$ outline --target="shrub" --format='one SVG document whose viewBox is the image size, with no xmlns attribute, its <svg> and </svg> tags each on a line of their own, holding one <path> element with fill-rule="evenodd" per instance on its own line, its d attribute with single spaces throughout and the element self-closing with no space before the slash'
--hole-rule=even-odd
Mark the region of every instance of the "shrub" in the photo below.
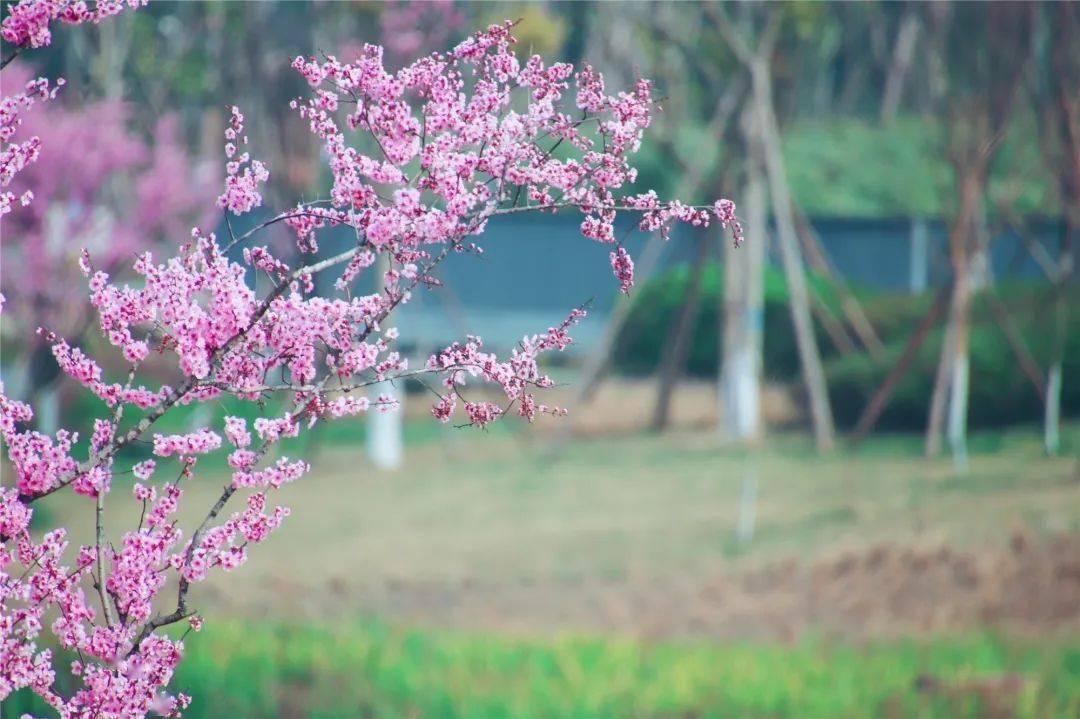
<svg viewBox="0 0 1080 719">
<path fill-rule="evenodd" d="M 996 427 L 1013 423 L 1039 421 L 1044 408 L 1029 378 L 1021 371 L 1005 336 L 994 320 L 986 298 L 976 298 L 973 310 L 970 349 L 971 366 L 968 423 L 973 428 Z M 902 303 L 893 317 L 904 317 L 892 327 L 876 322 L 888 339 L 884 360 L 880 365 L 865 354 L 833 358 L 826 364 L 826 376 L 836 421 L 841 428 L 853 426 L 872 394 L 901 355 L 908 337 L 929 304 L 928 297 L 919 302 Z M 926 424 L 944 332 L 940 326 L 928 336 L 909 371 L 896 387 L 876 426 L 882 429 L 911 430 L 922 429 Z M 1015 286 L 1001 291 L 1016 325 L 1042 370 L 1048 367 L 1052 340 L 1052 312 L 1047 310 L 1050 300 L 1048 288 Z M 1069 379 L 1080 377 L 1080 318 L 1073 312 L 1066 337 L 1063 372 L 1062 412 L 1065 417 L 1080 414 L 1080 384 Z M 873 306 L 874 320 L 882 315 L 883 300 Z"/>
<path fill-rule="evenodd" d="M 667 330 L 674 322 L 687 291 L 690 278 L 690 267 L 679 265 L 644 283 L 637 291 L 631 314 L 617 341 L 615 354 L 616 370 L 635 375 L 651 373 L 659 366 Z M 764 332 L 765 373 L 768 377 L 779 380 L 796 379 L 799 372 L 799 362 L 790 316 L 786 283 L 781 272 L 773 268 L 766 268 L 764 284 L 765 307 Z M 718 367 L 719 341 L 719 327 L 718 314 L 723 282 L 722 266 L 714 262 L 704 268 L 701 283 L 701 302 L 688 355 L 686 372 L 693 376 L 715 376 Z M 828 339 L 819 329 L 819 345 L 827 357 L 833 350 Z M 823 280 L 810 278 L 816 290 L 829 295 L 829 289 Z"/>
<path fill-rule="evenodd" d="M 841 357 L 822 328 L 815 323 L 819 348 L 825 361 L 831 401 L 838 426 L 853 427 L 867 401 L 902 354 L 904 346 L 933 302 L 933 295 L 901 296 L 858 292 L 864 310 L 886 347 L 881 363 L 864 352 Z M 1004 335 L 997 325 L 986 296 L 975 298 L 972 315 L 969 421 L 971 427 L 991 427 L 1041 419 L 1042 405 L 1029 379 L 1021 372 Z M 616 344 L 616 369 L 631 374 L 648 374 L 659 367 L 667 327 L 673 324 L 689 285 L 690 267 L 680 266 L 662 273 L 639 288 L 630 317 Z M 913 430 L 925 427 L 943 333 L 939 325 L 927 339 L 907 376 L 900 382 L 879 422 L 879 428 Z M 775 380 L 799 383 L 799 360 L 789 313 L 786 283 L 777 268 L 767 268 L 765 276 L 764 359 L 766 377 Z M 1048 365 L 1052 338 L 1052 289 L 1044 283 L 1012 282 L 996 287 L 1043 372 Z M 701 305 L 687 359 L 686 374 L 699 377 L 716 377 L 720 347 L 718 314 L 723 281 L 722 267 L 712 262 L 703 270 Z M 1068 380 L 1080 376 L 1080 317 L 1074 312 L 1069 327 L 1065 357 L 1062 409 L 1064 416 L 1080 415 L 1080 384 Z M 838 318 L 837 302 L 825 280 L 811 276 L 810 281 Z M 1080 300 L 1073 288 L 1072 305 Z"/>
</svg>

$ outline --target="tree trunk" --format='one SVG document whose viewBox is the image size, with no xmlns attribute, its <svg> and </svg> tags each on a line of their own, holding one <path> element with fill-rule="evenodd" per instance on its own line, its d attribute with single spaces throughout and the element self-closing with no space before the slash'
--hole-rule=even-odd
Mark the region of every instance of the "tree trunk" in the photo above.
<svg viewBox="0 0 1080 719">
<path fill-rule="evenodd" d="M 368 412 L 367 438 L 367 449 L 369 457 L 380 470 L 395 470 L 401 467 L 403 460 L 403 438 L 404 392 L 399 393 L 389 382 L 372 386 L 372 404 L 382 394 L 399 401 L 398 407 L 385 411 L 373 406 Z M 384 256 L 380 256 L 375 266 L 376 290 L 380 292 L 384 289 L 384 276 L 389 267 L 389 260 Z M 391 321 L 389 317 L 383 323 L 388 326 Z"/>
<path fill-rule="evenodd" d="M 955 348 L 952 356 L 948 421 L 948 438 L 955 471 L 959 473 L 966 473 L 968 467 L 966 437 L 967 407 L 969 386 L 970 358 L 968 352 L 967 300 L 958 297 L 959 306 L 963 308 L 954 321 L 957 325 Z"/>
<path fill-rule="evenodd" d="M 1080 65 L 1075 48 L 1077 32 L 1080 28 L 1080 11 L 1075 4 L 1060 3 L 1052 19 L 1051 60 L 1052 95 L 1040 103 L 1042 112 L 1047 113 L 1048 126 L 1057 128 L 1056 132 L 1045 132 L 1046 137 L 1058 136 L 1060 144 L 1058 152 L 1051 149 L 1048 155 L 1055 167 L 1066 223 L 1066 232 L 1061 245 L 1055 276 L 1057 293 L 1055 305 L 1055 329 L 1049 369 L 1044 434 L 1047 454 L 1056 454 L 1060 447 L 1060 408 L 1062 388 L 1062 365 L 1070 312 L 1068 289 L 1073 273 L 1072 244 L 1080 234 L 1080 103 L 1077 99 L 1076 87 L 1080 80 Z"/>
<path fill-rule="evenodd" d="M 660 379 L 651 427 L 652 431 L 663 431 L 669 423 L 671 401 L 674 390 L 684 367 L 700 305 L 700 289 L 702 273 L 707 259 L 710 243 L 708 234 L 703 233 L 698 241 L 698 247 L 694 263 L 692 267 L 685 299 L 680 309 L 679 316 L 669 335 L 661 368 Z"/>
<path fill-rule="evenodd" d="M 1055 456 L 1060 451 L 1060 412 L 1062 381 L 1062 363 L 1060 357 L 1057 357 L 1050 367 L 1048 372 L 1047 395 L 1044 412 L 1044 445 L 1046 453 L 1051 456 Z"/>
<path fill-rule="evenodd" d="M 791 202 L 786 181 L 777 122 L 772 107 L 772 93 L 768 63 L 758 57 L 751 65 L 753 95 L 764 152 L 765 162 L 783 264 L 788 287 L 791 313 L 804 381 L 808 393 L 816 445 L 820 452 L 832 451 L 835 441 L 835 429 L 819 352 L 814 334 L 803 264 L 795 229 Z"/>
<path fill-rule="evenodd" d="M 925 446 L 924 453 L 927 458 L 935 458 L 940 455 L 942 435 L 946 408 L 950 385 L 950 370 L 952 363 L 954 340 L 953 326 L 951 321 L 947 323 L 942 345 L 941 354 L 936 372 L 925 438 Z M 950 308 L 951 306 L 952 292 L 950 292 Z"/>
<path fill-rule="evenodd" d="M 885 85 L 880 114 L 882 122 L 888 123 L 895 117 L 902 98 L 904 84 L 911 66 L 921 26 L 915 6 L 909 6 L 901 20 Z"/>
<path fill-rule="evenodd" d="M 727 440 L 739 442 L 753 442 L 761 438 L 760 386 L 763 367 L 763 337 L 764 305 L 763 274 L 765 253 L 768 240 L 763 169 L 759 142 L 754 139 L 753 132 L 747 132 L 747 181 L 743 203 L 746 221 L 751 240 L 738 249 L 724 239 L 724 292 L 722 312 L 722 358 L 720 371 L 721 433 Z"/>
<path fill-rule="evenodd" d="M 961 202 L 957 220 L 950 237 L 950 252 L 953 275 L 953 294 L 950 317 L 953 341 L 950 365 L 950 384 L 948 426 L 948 437 L 955 469 L 959 472 L 967 472 L 966 428 L 970 365 L 969 348 L 970 317 L 973 271 L 969 250 L 976 227 L 977 208 L 982 185 L 980 170 L 969 168 L 961 174 Z"/>
<path fill-rule="evenodd" d="M 1050 365 L 1047 379 L 1044 424 L 1044 442 L 1046 453 L 1050 455 L 1056 455 L 1060 449 L 1060 410 L 1063 378 L 1062 374 L 1063 360 L 1069 320 L 1069 307 L 1068 288 L 1073 269 L 1072 246 L 1072 238 L 1077 231 L 1071 218 L 1067 218 L 1066 234 L 1062 244 L 1056 282 L 1056 293 L 1054 313 L 1055 326 Z M 1071 211 L 1080 213 L 1080 208 L 1072 207 Z"/>
</svg>

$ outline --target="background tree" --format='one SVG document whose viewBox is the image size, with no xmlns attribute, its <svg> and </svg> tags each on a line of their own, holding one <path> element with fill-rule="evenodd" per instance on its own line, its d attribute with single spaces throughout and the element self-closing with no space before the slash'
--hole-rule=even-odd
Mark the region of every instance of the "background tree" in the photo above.
<svg viewBox="0 0 1080 719">
<path fill-rule="evenodd" d="M 938 435 L 941 400 L 948 386 L 948 436 L 954 461 L 959 469 L 966 467 L 966 434 L 970 363 L 969 350 L 971 291 L 984 281 L 978 274 L 986 272 L 986 241 L 978 226 L 985 220 L 985 199 L 990 165 L 1006 131 L 1030 49 L 1032 6 L 1004 3 L 982 8 L 960 4 L 951 8 L 951 17 L 938 12 L 933 30 L 946 52 L 949 84 L 946 100 L 946 150 L 956 177 L 957 201 L 949 232 L 950 260 L 953 278 L 948 327 L 935 394 L 939 399 L 927 433 L 932 442 Z M 984 39 L 982 44 L 958 41 L 961 34 L 968 40 L 973 34 Z M 994 47 L 994 52 L 983 52 L 981 47 Z"/>
<path fill-rule="evenodd" d="M 1056 178 L 1065 225 L 1058 256 L 1050 278 L 1055 283 L 1053 342 L 1047 375 L 1044 422 L 1045 445 L 1047 453 L 1054 454 L 1059 451 L 1064 349 L 1068 330 L 1070 311 L 1068 288 L 1073 278 L 1074 267 L 1073 250 L 1080 235 L 1080 55 L 1075 50 L 1076 41 L 1080 34 L 1080 10 L 1075 3 L 1061 3 L 1045 7 L 1040 14 L 1043 29 L 1048 35 L 1038 66 L 1041 71 L 1033 74 L 1033 102 L 1038 118 L 1039 136 L 1047 164 Z"/>
<path fill-rule="evenodd" d="M 0 221 L 5 238 L 0 251 L 0 279 L 12 304 L 5 316 L 6 363 L 17 368 L 8 388 L 19 396 L 42 396 L 40 421 L 54 431 L 57 407 L 51 384 L 58 372 L 47 345 L 32 333 L 40 325 L 79 341 L 92 321 L 82 297 L 77 262 L 80 246 L 92 250 L 103 268 L 112 273 L 129 264 L 141 249 L 169 246 L 192 222 L 207 219 L 209 166 L 194 163 L 182 143 L 174 116 L 164 115 L 152 126 L 149 138 L 133 128 L 128 107 L 118 97 L 89 102 L 74 110 L 60 98 L 47 108 L 37 105 L 20 114 L 21 124 L 12 137 L 17 141 L 40 138 L 40 154 L 10 185 L 15 194 L 31 193 L 35 201 L 24 207 L 16 207 Z M 21 87 L 31 78 L 27 68 L 16 63 L 3 70 L 10 87 Z"/>
</svg>

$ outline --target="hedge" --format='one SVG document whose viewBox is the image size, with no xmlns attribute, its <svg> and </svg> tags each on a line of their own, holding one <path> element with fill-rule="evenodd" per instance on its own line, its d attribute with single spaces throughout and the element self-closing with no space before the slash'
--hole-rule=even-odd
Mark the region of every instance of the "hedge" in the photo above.
<svg viewBox="0 0 1080 719">
<path fill-rule="evenodd" d="M 834 413 L 840 428 L 852 427 L 870 396 L 902 353 L 907 340 L 933 302 L 931 293 L 914 296 L 858 292 L 864 310 L 886 347 L 880 364 L 865 351 L 841 357 L 822 328 L 815 322 L 818 344 L 823 356 Z M 1042 417 L 1042 404 L 1029 379 L 1022 373 L 1002 332 L 998 327 L 986 296 L 976 297 L 972 309 L 970 423 L 974 428 L 1037 421 Z M 665 272 L 639 287 L 632 312 L 617 342 L 615 365 L 617 370 L 630 375 L 652 374 L 659 365 L 667 328 L 674 322 L 688 287 L 690 268 L 683 266 Z M 925 426 L 943 334 L 940 326 L 929 335 L 909 373 L 898 386 L 878 424 L 878 428 L 914 430 Z M 787 303 L 787 286 L 778 269 L 767 268 L 765 278 L 764 358 L 766 378 L 799 384 L 799 361 Z M 1052 289 L 1047 283 L 1007 282 L 995 288 L 1042 369 L 1048 365 L 1053 334 Z M 712 262 L 703 269 L 701 310 L 697 319 L 685 369 L 690 376 L 715 377 L 720 349 L 717 312 L 722 291 L 722 267 Z M 1080 314 L 1073 312 L 1068 329 L 1063 380 L 1062 415 L 1080 416 Z M 811 276 L 811 286 L 823 296 L 837 318 L 836 300 L 825 281 Z M 1070 290 L 1070 305 L 1080 307 L 1080 293 L 1074 285 Z"/>
</svg>

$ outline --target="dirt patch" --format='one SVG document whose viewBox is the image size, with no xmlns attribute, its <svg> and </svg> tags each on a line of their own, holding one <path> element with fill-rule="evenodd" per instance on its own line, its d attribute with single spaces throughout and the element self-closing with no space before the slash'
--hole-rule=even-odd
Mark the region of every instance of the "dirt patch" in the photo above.
<svg viewBox="0 0 1080 719">
<path fill-rule="evenodd" d="M 1063 534 L 1040 538 L 1017 532 L 1004 548 L 977 554 L 942 546 L 921 548 L 884 544 L 859 552 L 846 553 L 805 564 L 790 560 L 738 572 L 722 569 L 697 575 L 638 577 L 603 580 L 515 582 L 388 582 L 379 586 L 350 586 L 345 580 L 332 581 L 319 592 L 283 581 L 273 583 L 265 594 L 298 610 L 371 612 L 390 619 L 447 626 L 533 632 L 566 629 L 622 632 L 645 636 L 706 636 L 724 638 L 767 638 L 789 640 L 808 632 L 858 638 L 947 632 L 975 627 L 990 627 L 1032 633 L 1080 630 L 1080 534 Z"/>
</svg>

